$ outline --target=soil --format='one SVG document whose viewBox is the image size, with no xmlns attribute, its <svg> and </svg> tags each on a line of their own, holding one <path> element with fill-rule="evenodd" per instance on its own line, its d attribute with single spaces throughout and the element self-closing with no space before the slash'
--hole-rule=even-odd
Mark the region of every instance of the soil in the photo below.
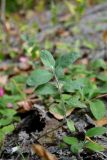
<svg viewBox="0 0 107 160">
<path fill-rule="evenodd" d="M 61 147 L 62 139 L 63 136 L 67 134 L 67 135 L 71 135 L 71 134 L 67 129 L 65 125 L 60 126 L 60 127 L 53 132 L 48 134 L 46 134 L 46 133 L 60 125 L 61 121 L 58 121 L 48 114 L 45 117 L 39 113 L 37 110 L 27 111 L 26 115 L 21 115 L 22 121 L 17 125 L 16 129 L 12 134 L 8 135 L 7 135 L 5 140 L 4 145 L 1 151 L 2 152 L 0 160 L 15 160 L 13 159 L 19 160 L 23 159 L 32 160 L 40 160 L 32 151 L 32 143 L 37 144 L 37 143 L 41 144 L 49 151 L 57 156 L 59 160 L 101 160 L 106 159 L 102 154 L 98 153 L 93 153 L 86 150 L 83 150 L 80 154 L 76 155 L 72 155 L 72 154 L 69 147 L 68 149 L 68 146 Z M 78 130 L 78 134 L 75 136 L 77 137 L 81 140 L 83 140 L 85 135 L 83 131 L 90 128 L 94 126 L 93 122 L 89 119 L 92 119 L 85 113 L 82 111 L 78 110 L 69 117 L 75 122 L 76 129 Z M 96 140 L 103 144 L 105 143 L 105 146 L 107 146 L 106 139 L 106 135 L 96 139 Z M 16 151 L 13 150 L 18 147 L 20 148 Z M 107 151 L 103 154 L 107 155 Z"/>
</svg>

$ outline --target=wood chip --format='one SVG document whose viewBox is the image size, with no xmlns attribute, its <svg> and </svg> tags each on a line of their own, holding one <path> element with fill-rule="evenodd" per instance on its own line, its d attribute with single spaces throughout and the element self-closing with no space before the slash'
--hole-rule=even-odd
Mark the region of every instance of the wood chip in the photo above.
<svg viewBox="0 0 107 160">
<path fill-rule="evenodd" d="M 97 127 L 98 126 L 102 126 L 107 124 L 107 117 L 105 117 L 99 120 L 95 121 L 94 121 Z"/>
<path fill-rule="evenodd" d="M 44 160 L 58 160 L 56 156 L 53 154 L 52 154 L 45 149 L 42 145 L 37 144 L 33 144 L 32 147 L 33 152 L 37 154 L 38 156 Z"/>
<path fill-rule="evenodd" d="M 106 29 L 103 33 L 103 39 L 106 44 L 107 44 L 107 31 Z"/>
</svg>

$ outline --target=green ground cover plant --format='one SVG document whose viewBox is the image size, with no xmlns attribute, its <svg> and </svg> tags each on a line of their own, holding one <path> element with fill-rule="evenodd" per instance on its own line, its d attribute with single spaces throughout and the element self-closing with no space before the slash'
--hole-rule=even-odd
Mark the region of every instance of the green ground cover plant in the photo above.
<svg viewBox="0 0 107 160">
<path fill-rule="evenodd" d="M 106 108 L 104 102 L 100 99 L 98 99 L 98 95 L 100 95 L 106 93 L 106 87 L 104 90 L 105 83 L 103 87 L 101 84 L 106 78 L 106 74 L 105 76 L 104 71 L 106 71 L 107 67 L 103 60 L 97 60 L 93 62 L 92 63 L 92 69 L 94 65 L 95 70 L 87 70 L 86 66 L 83 65 L 73 64 L 80 56 L 79 54 L 75 53 L 71 53 L 63 55 L 56 60 L 56 62 L 51 53 L 45 50 L 40 52 L 40 58 L 44 66 L 42 69 L 37 69 L 32 72 L 29 77 L 27 81 L 27 85 L 33 87 L 35 87 L 35 93 L 45 98 L 51 95 L 53 97 L 53 101 L 51 105 L 50 103 L 48 109 L 52 112 L 57 113 L 63 116 L 68 128 L 71 132 L 76 132 L 75 126 L 74 122 L 67 117 L 67 110 L 76 108 L 88 110 L 89 114 L 91 114 L 92 118 L 99 120 L 105 116 L 106 114 Z M 96 152 L 101 151 L 102 151 L 106 148 L 100 144 L 99 144 L 93 140 L 91 140 L 91 137 L 101 135 L 107 132 L 107 129 L 104 127 L 94 127 L 86 131 L 84 140 L 83 141 L 79 141 L 76 137 L 72 137 L 66 136 L 63 138 L 64 142 L 71 146 L 71 151 L 74 153 L 82 152 L 81 151 L 84 147 Z M 105 78 L 103 79 L 99 78 L 98 74 L 97 76 L 97 70 L 99 72 L 100 67 L 104 70 L 102 74 Z M 97 80 L 95 82 L 91 82 L 92 78 L 96 78 Z M 66 74 L 63 72 L 66 67 L 68 70 Z M 85 76 L 81 77 L 78 77 L 82 74 Z"/>
<path fill-rule="evenodd" d="M 84 131 L 84 139 L 82 140 L 76 137 L 77 130 L 75 126 L 75 122 L 69 117 L 67 113 L 68 111 L 77 109 L 82 110 L 90 115 L 93 120 L 100 120 L 107 115 L 105 103 L 101 98 L 107 93 L 107 77 L 106 72 L 107 68 L 107 64 L 101 59 L 90 62 L 89 65 L 80 64 L 78 60 L 81 60 L 80 54 L 73 52 L 62 55 L 55 59 L 50 52 L 46 50 L 43 50 L 39 52 L 40 61 L 36 67 L 34 64 L 34 70 L 30 72 L 30 75 L 20 75 L 10 78 L 9 83 L 5 87 L 5 91 L 1 92 L 0 103 L 1 106 L 0 111 L 0 118 L 1 116 L 0 125 L 0 141 L 2 142 L 6 135 L 11 133 L 15 128 L 14 123 L 20 121 L 20 119 L 17 115 L 17 111 L 16 110 L 18 107 L 17 103 L 20 101 L 27 101 L 27 96 L 24 92 L 24 88 L 33 88 L 33 93 L 37 95 L 44 103 L 48 111 L 57 119 L 56 114 L 61 117 L 62 124 L 66 124 L 68 129 L 71 134 L 62 137 L 65 144 L 67 144 L 70 148 L 72 153 L 76 154 L 81 153 L 83 149 L 87 149 L 96 152 L 100 152 L 106 149 L 103 145 L 98 143 L 94 138 L 107 132 L 107 129 L 104 127 L 98 127 L 96 126 Z M 51 97 L 51 100 L 48 98 Z"/>
</svg>

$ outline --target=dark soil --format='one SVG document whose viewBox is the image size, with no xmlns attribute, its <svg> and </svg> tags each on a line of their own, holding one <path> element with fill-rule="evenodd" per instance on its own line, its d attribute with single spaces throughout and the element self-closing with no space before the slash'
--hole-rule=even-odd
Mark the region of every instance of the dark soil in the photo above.
<svg viewBox="0 0 107 160">
<path fill-rule="evenodd" d="M 57 156 L 59 160 L 101 160 L 106 159 L 102 154 L 98 153 L 93 153 L 86 150 L 83 150 L 80 154 L 76 155 L 72 155 L 72 154 L 68 146 L 61 147 L 62 139 L 63 136 L 67 134 L 67 135 L 71 135 L 70 131 L 69 133 L 68 131 L 64 125 L 58 129 L 54 132 L 54 137 L 51 137 L 51 139 L 47 139 L 49 138 L 48 136 L 50 135 L 44 135 L 49 128 L 50 130 L 50 126 L 54 128 L 55 128 L 55 124 L 57 127 L 61 122 L 58 121 L 51 117 L 51 119 L 47 114 L 44 119 L 38 110 L 32 110 L 20 115 L 22 119 L 22 121 L 17 125 L 16 129 L 13 134 L 7 136 L 5 140 L 4 145 L 2 149 L 1 160 L 15 160 L 13 159 L 19 160 L 24 159 L 24 158 L 28 160 L 41 160 L 37 156 L 32 153 L 32 147 L 31 147 L 33 143 L 38 143 L 44 145 L 45 148 L 49 151 Z M 72 115 L 71 118 L 75 123 L 75 125 L 79 133 L 75 136 L 77 137 L 81 140 L 85 139 L 84 138 L 84 133 L 85 129 L 88 129 L 95 125 L 89 120 L 89 116 L 87 119 L 87 114 L 82 111 L 77 110 L 77 112 Z M 19 147 L 19 150 L 15 151 L 14 150 L 15 147 Z M 100 142 L 101 140 L 101 143 L 104 138 L 104 136 L 100 138 Z M 106 156 L 107 152 L 105 152 Z"/>
</svg>

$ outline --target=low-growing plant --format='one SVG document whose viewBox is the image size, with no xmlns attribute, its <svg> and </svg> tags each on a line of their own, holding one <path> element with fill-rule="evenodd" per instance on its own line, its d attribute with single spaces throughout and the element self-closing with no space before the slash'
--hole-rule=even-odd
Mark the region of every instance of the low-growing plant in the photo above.
<svg viewBox="0 0 107 160">
<path fill-rule="evenodd" d="M 64 136 L 63 139 L 65 143 L 71 146 L 70 148 L 71 150 L 74 154 L 80 153 L 83 149 L 89 149 L 89 150 L 97 152 L 104 151 L 104 149 L 106 149 L 104 146 L 92 140 L 91 141 L 91 137 L 92 137 L 96 136 L 94 137 L 104 134 L 106 131 L 107 133 L 107 129 L 104 127 L 94 127 L 86 131 L 85 135 L 84 140 L 80 140 L 77 138 L 76 137 Z"/>
<path fill-rule="evenodd" d="M 80 56 L 78 53 L 74 52 L 62 55 L 55 60 L 51 53 L 46 50 L 40 51 L 40 59 L 44 66 L 39 66 L 31 72 L 28 78 L 23 75 L 12 77 L 9 82 L 5 87 L 6 94 L 0 97 L 0 119 L 1 117 L 0 124 L 0 141 L 4 139 L 5 135 L 12 132 L 14 128 L 13 122 L 19 119 L 16 115 L 17 102 L 22 101 L 27 99 L 25 92 L 24 94 L 25 85 L 26 77 L 27 79 L 26 85 L 34 89 L 35 94 L 39 97 L 42 98 L 46 106 L 49 110 L 49 112 L 53 114 L 53 116 L 60 120 L 63 119 L 63 122 L 66 123 L 67 127 L 71 134 L 71 135 L 63 137 L 64 142 L 70 146 L 72 152 L 76 154 L 81 152 L 84 149 L 88 149 L 94 151 L 99 152 L 105 149 L 105 147 L 95 141 L 94 142 L 94 137 L 105 133 L 107 130 L 105 127 L 96 127 L 98 126 L 92 128 L 87 131 L 83 131 L 84 135 L 83 141 L 75 136 L 77 132 L 75 127 L 75 123 L 68 117 L 72 111 L 78 108 L 79 110 L 82 109 L 90 114 L 91 117 L 96 120 L 99 120 L 106 116 L 106 110 L 104 102 L 100 98 L 104 96 L 107 92 L 107 78 L 106 73 L 107 67 L 106 63 L 102 60 L 96 60 L 91 62 L 88 66 L 78 63 L 74 63 Z"/>
<path fill-rule="evenodd" d="M 24 84 L 26 77 L 27 76 L 21 75 L 19 76 L 15 76 L 14 78 L 10 78 L 10 80 L 6 86 L 5 87 L 5 93 L 3 88 L 1 88 L 2 90 L 0 92 L 0 96 L 1 94 L 0 99 L 0 143 L 4 140 L 5 136 L 6 135 L 10 133 L 15 129 L 14 122 L 17 122 L 21 119 L 17 116 L 17 112 L 16 110 L 18 107 L 17 102 L 21 101 L 26 99 L 26 96 L 24 92 L 23 91 L 24 85 L 26 84 Z"/>
<path fill-rule="evenodd" d="M 87 66 L 76 64 L 72 64 L 81 56 L 77 53 L 71 53 L 60 56 L 57 60 L 54 59 L 51 53 L 46 50 L 44 50 L 40 52 L 40 58 L 44 66 L 34 70 L 32 72 L 27 80 L 27 85 L 35 88 L 35 93 L 39 96 L 44 97 L 45 101 L 50 95 L 54 98 L 49 103 L 49 99 L 48 102 L 49 111 L 56 117 L 55 113 L 56 114 L 60 115 L 64 121 L 66 121 L 67 126 L 70 131 L 72 132 L 76 132 L 75 125 L 73 121 L 68 118 L 67 117 L 67 113 L 69 110 L 77 108 L 82 109 L 89 110 L 87 111 L 91 113 L 92 119 L 93 117 L 97 120 L 101 119 L 102 118 L 106 115 L 106 110 L 104 102 L 102 100 L 98 99 L 98 96 L 107 92 L 107 90 L 102 88 L 105 88 L 100 86 L 102 80 L 104 82 L 106 74 L 102 73 L 100 73 L 104 75 L 100 79 L 97 71 L 102 68 L 106 71 L 107 67 L 103 60 L 96 61 L 92 62 L 91 69 L 92 65 L 96 66 L 95 70 L 90 69 L 89 71 L 86 67 Z M 75 137 L 70 136 L 66 136 L 63 138 L 64 142 L 71 146 L 71 150 L 73 153 L 77 153 L 81 152 L 84 148 L 97 152 L 102 151 L 106 148 L 100 144 L 99 144 L 93 140 L 91 140 L 91 136 L 92 137 L 104 134 L 107 130 L 105 127 L 94 127 L 86 131 L 84 140 L 82 141 Z"/>
</svg>

